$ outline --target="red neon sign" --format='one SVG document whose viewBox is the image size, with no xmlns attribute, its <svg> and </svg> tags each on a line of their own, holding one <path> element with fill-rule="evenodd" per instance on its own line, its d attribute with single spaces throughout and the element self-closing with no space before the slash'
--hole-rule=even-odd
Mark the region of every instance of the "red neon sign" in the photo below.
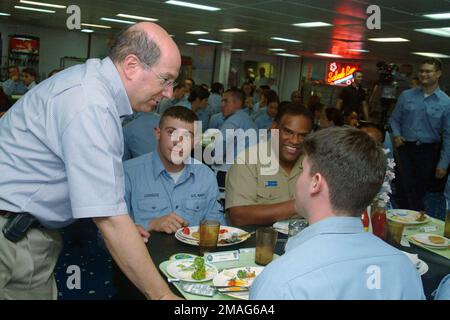
<svg viewBox="0 0 450 320">
<path fill-rule="evenodd" d="M 347 63 L 331 62 L 327 64 L 326 83 L 332 85 L 347 85 L 351 84 L 353 78 L 352 73 L 360 68 L 358 64 Z"/>
</svg>

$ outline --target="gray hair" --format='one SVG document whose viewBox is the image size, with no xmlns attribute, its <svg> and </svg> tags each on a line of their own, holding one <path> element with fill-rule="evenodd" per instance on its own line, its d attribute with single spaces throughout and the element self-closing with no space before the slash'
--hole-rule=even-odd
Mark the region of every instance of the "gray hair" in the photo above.
<svg viewBox="0 0 450 320">
<path fill-rule="evenodd" d="M 109 54 L 109 56 L 113 62 L 122 62 L 128 55 L 133 54 L 137 56 L 140 60 L 143 63 L 149 67 L 151 67 L 157 63 L 161 55 L 161 51 L 158 45 L 153 39 L 149 38 L 146 32 L 142 30 L 136 30 L 130 27 L 120 34 L 111 48 Z"/>
</svg>

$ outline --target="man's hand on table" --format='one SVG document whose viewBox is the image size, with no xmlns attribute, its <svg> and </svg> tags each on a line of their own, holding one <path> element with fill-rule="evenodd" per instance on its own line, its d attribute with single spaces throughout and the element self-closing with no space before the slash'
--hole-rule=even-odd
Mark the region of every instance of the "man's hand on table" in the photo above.
<svg viewBox="0 0 450 320">
<path fill-rule="evenodd" d="M 159 218 L 152 220 L 149 224 L 149 230 L 152 231 L 164 232 L 168 234 L 170 234 L 174 233 L 179 229 L 183 227 L 188 226 L 188 222 L 173 212 L 169 214 Z"/>
<path fill-rule="evenodd" d="M 150 233 L 147 231 L 141 226 L 136 224 L 136 227 L 139 233 L 143 239 L 145 243 L 147 243 L 150 236 Z"/>
</svg>

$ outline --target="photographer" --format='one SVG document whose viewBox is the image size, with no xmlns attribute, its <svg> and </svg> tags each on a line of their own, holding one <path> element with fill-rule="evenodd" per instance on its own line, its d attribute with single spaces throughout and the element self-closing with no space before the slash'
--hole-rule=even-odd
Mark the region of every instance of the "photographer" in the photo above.
<svg viewBox="0 0 450 320">
<path fill-rule="evenodd" d="M 380 106 L 381 110 L 380 117 L 378 122 L 380 127 L 384 132 L 388 118 L 401 92 L 409 88 L 409 83 L 408 79 L 412 72 L 412 67 L 409 65 L 402 65 L 402 72 L 399 72 L 399 69 L 397 65 L 393 63 L 387 63 L 383 61 L 379 61 L 376 66 L 378 67 L 379 78 L 375 85 L 368 103 L 372 108 Z"/>
<path fill-rule="evenodd" d="M 345 117 L 353 113 L 351 112 L 356 112 L 359 119 L 364 118 L 364 120 L 369 120 L 369 110 L 368 105 L 366 101 L 366 93 L 361 84 L 363 77 L 363 72 L 360 70 L 356 70 L 353 74 L 353 80 L 352 84 L 344 88 L 341 92 L 339 96 L 337 101 L 336 108 L 342 112 Z"/>
</svg>

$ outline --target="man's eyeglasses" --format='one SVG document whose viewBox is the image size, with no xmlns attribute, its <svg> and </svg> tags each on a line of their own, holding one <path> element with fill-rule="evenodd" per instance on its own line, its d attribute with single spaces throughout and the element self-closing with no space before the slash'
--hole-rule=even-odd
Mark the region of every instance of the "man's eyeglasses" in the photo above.
<svg viewBox="0 0 450 320">
<path fill-rule="evenodd" d="M 168 79 L 168 78 L 158 74 L 151 69 L 150 69 L 156 77 L 160 80 L 160 84 L 161 86 L 166 88 L 167 87 L 175 87 L 179 84 L 178 83 L 172 80 Z"/>
<path fill-rule="evenodd" d="M 141 61 L 140 62 L 144 65 L 144 69 L 150 69 L 150 70 L 160 81 L 160 85 L 163 87 L 175 87 L 179 84 L 178 83 L 163 76 L 154 72 L 152 68 L 147 64 Z"/>
</svg>

